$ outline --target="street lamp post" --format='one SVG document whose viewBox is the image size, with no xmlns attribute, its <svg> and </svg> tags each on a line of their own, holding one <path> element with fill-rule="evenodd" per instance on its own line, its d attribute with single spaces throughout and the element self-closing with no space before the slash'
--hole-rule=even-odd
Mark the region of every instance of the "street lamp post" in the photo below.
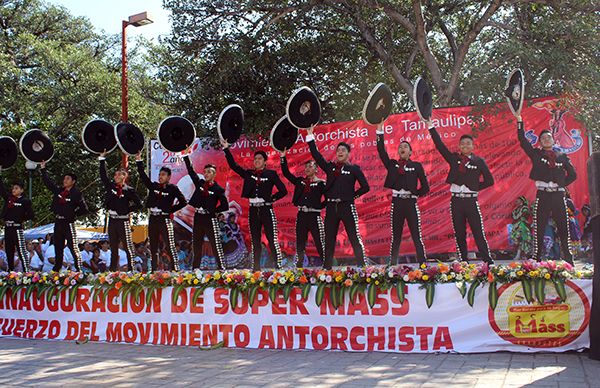
<svg viewBox="0 0 600 388">
<path fill-rule="evenodd" d="M 129 16 L 127 20 L 122 20 L 122 52 L 121 87 L 122 91 L 121 102 L 122 106 L 121 117 L 121 122 L 128 122 L 128 91 L 127 68 L 126 41 L 126 30 L 127 26 L 139 27 L 153 23 L 148 12 L 142 12 L 137 14 Z M 124 152 L 122 155 L 122 167 L 127 168 L 128 164 L 128 160 L 127 156 Z"/>
</svg>

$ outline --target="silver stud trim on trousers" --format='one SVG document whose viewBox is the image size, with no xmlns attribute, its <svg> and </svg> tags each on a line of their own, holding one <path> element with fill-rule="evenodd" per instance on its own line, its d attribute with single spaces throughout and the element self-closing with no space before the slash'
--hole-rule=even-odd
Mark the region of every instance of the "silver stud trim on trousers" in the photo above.
<svg viewBox="0 0 600 388">
<path fill-rule="evenodd" d="M 222 244 L 221 237 L 219 231 L 220 230 L 218 220 L 217 218 L 211 218 L 212 228 L 213 228 L 213 232 L 215 243 L 217 250 L 215 253 L 217 257 L 217 261 L 220 269 L 225 270 L 226 268 L 225 263 L 224 252 Z"/>
<path fill-rule="evenodd" d="M 73 243 L 73 256 L 76 264 L 76 268 L 78 271 L 82 271 L 82 261 L 81 254 L 79 249 L 77 237 L 76 233 L 76 229 L 74 223 L 69 223 L 69 229 L 71 234 L 71 238 Z"/>
<path fill-rule="evenodd" d="M 355 204 L 353 202 L 351 205 L 351 210 L 355 225 L 355 231 L 360 247 L 361 247 L 364 264 L 367 265 L 369 264 L 369 261 L 366 256 L 366 252 L 365 249 L 359 229 L 358 216 Z"/>
<path fill-rule="evenodd" d="M 18 239 L 17 250 L 18 254 L 23 264 L 23 268 L 24 272 L 28 272 L 30 268 L 30 263 L 29 252 L 27 252 L 23 229 L 17 229 L 17 241 Z"/>
<path fill-rule="evenodd" d="M 173 266 L 175 271 L 180 271 L 179 262 L 175 246 L 175 242 L 173 224 L 171 218 L 165 218 L 165 222 L 168 234 L 168 249 L 170 250 L 173 262 Z"/>
</svg>

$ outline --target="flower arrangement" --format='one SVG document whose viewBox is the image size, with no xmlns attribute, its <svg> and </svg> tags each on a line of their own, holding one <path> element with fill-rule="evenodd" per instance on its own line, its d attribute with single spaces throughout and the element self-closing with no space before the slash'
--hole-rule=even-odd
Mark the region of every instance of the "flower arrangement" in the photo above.
<svg viewBox="0 0 600 388">
<path fill-rule="evenodd" d="M 543 304 L 546 282 L 552 282 L 561 298 L 566 299 L 565 281 L 572 279 L 590 279 L 593 275 L 593 267 L 586 266 L 578 270 L 564 261 L 550 261 L 540 262 L 529 260 L 521 262 L 512 262 L 505 265 L 471 264 L 466 262 L 430 263 L 413 266 L 407 265 L 355 267 L 345 267 L 328 270 L 311 268 L 298 268 L 258 271 L 239 269 L 221 271 L 199 270 L 179 272 L 164 271 L 151 273 L 113 272 L 86 274 L 69 271 L 47 273 L 33 272 L 0 272 L 0 300 L 10 288 L 13 293 L 26 287 L 26 299 L 33 295 L 39 298 L 45 293 L 48 299 L 69 288 L 71 301 L 75 298 L 78 286 L 91 286 L 95 296 L 100 294 L 105 298 L 109 291 L 114 290 L 123 298 L 131 294 L 137 299 L 144 288 L 150 291 L 160 288 L 173 287 L 172 300 L 176 301 L 181 291 L 189 287 L 195 288 L 193 296 L 194 300 L 208 287 L 230 289 L 231 305 L 236 305 L 239 297 L 245 293 L 251 306 L 259 289 L 267 290 L 273 302 L 280 291 L 287 302 L 294 286 L 301 289 L 303 298 L 307 298 L 312 287 L 316 287 L 316 304 L 321 305 L 327 291 L 335 309 L 343 302 L 344 295 L 348 293 L 350 302 L 354 303 L 356 293 L 366 293 L 368 302 L 372 307 L 375 302 L 377 290 L 395 289 L 400 303 L 404 301 L 404 288 L 406 284 L 418 284 L 426 290 L 426 302 L 430 308 L 434 299 L 436 284 L 454 283 L 463 297 L 467 296 L 468 302 L 472 307 L 476 290 L 479 286 L 488 285 L 490 306 L 494 308 L 498 298 L 497 291 L 498 284 L 522 282 L 525 295 L 529 302 L 538 301 Z M 146 298 L 152 298 L 152 292 L 146 292 Z"/>
</svg>

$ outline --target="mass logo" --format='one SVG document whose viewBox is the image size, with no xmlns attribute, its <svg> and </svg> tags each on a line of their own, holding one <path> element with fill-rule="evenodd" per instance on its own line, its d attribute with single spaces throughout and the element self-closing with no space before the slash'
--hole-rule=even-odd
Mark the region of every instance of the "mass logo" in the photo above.
<svg viewBox="0 0 600 388">
<path fill-rule="evenodd" d="M 531 107 L 541 110 L 547 111 L 551 116 L 548 124 L 549 126 L 548 130 L 552 133 L 555 143 L 554 149 L 564 153 L 569 154 L 576 152 L 582 147 L 584 140 L 579 129 L 568 129 L 564 116 L 569 111 L 559 103 L 559 100 L 554 99 L 534 103 Z M 532 133 L 525 134 L 533 145 L 536 143 L 538 139 L 531 131 L 527 131 Z"/>
<path fill-rule="evenodd" d="M 562 302 L 556 291 L 553 283 L 549 280 L 545 285 L 545 299 L 543 305 L 536 301 L 532 303 L 527 301 L 521 282 L 505 284 L 498 290 L 498 302 L 495 309 L 489 309 L 489 318 L 491 327 L 501 338 L 514 344 L 536 348 L 547 348 L 564 346 L 578 338 L 588 326 L 590 317 L 590 303 L 583 290 L 570 280 L 565 283 L 566 301 Z"/>
</svg>

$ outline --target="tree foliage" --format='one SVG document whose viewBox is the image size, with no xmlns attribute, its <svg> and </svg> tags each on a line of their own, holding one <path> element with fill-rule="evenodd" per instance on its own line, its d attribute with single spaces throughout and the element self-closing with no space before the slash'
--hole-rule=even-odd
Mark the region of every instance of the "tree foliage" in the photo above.
<svg viewBox="0 0 600 388">
<path fill-rule="evenodd" d="M 101 36 L 93 31 L 93 27 L 87 19 L 73 16 L 64 8 L 46 4 L 39 0 L 14 0 L 0 2 L 0 133 L 18 140 L 25 131 L 32 128 L 40 128 L 49 134 L 55 146 L 55 156 L 48 164 L 49 171 L 60 181 L 64 172 L 73 171 L 79 175 L 79 186 L 83 189 L 86 200 L 93 210 L 102 207 L 102 191 L 98 182 L 98 168 L 96 158 L 85 150 L 81 142 L 81 128 L 91 119 L 100 117 L 116 124 L 120 114 L 120 57 L 115 47 L 120 47 L 119 36 Z M 155 129 L 164 114 L 161 106 L 142 96 L 142 86 L 153 82 L 146 65 L 135 62 L 131 70 L 130 105 L 130 119 L 144 129 Z M 49 206 L 49 194 L 43 187 L 38 172 L 34 172 L 33 183 L 34 203 L 37 223 L 52 222 Z M 2 174 L 6 181 L 26 180 L 27 175 L 23 158 L 19 158 L 17 165 Z M 114 151 L 108 165 L 117 166 L 119 159 L 119 153 Z"/>
<path fill-rule="evenodd" d="M 505 78 L 514 67 L 523 67 L 527 78 L 527 96 L 568 95 L 569 103 L 579 107 L 580 116 L 591 129 L 597 130 L 598 77 L 599 72 L 598 43 L 599 7 L 592 2 L 579 0 L 545 1 L 492 0 L 484 1 L 452 0 L 429 1 L 365 0 L 294 0 L 285 2 L 274 0 L 165 0 L 164 4 L 173 14 L 173 33 L 154 57 L 170 106 L 185 112 L 204 125 L 205 134 L 214 134 L 214 120 L 220 109 L 228 103 L 240 102 L 247 112 L 249 132 L 264 134 L 283 113 L 286 99 L 294 88 L 304 84 L 314 88 L 324 102 L 324 121 L 356 119 L 369 89 L 377 82 L 386 82 L 396 90 L 396 111 L 413 110 L 408 97 L 416 77 L 423 75 L 433 86 L 437 106 L 477 104 L 501 101 Z"/>
</svg>

